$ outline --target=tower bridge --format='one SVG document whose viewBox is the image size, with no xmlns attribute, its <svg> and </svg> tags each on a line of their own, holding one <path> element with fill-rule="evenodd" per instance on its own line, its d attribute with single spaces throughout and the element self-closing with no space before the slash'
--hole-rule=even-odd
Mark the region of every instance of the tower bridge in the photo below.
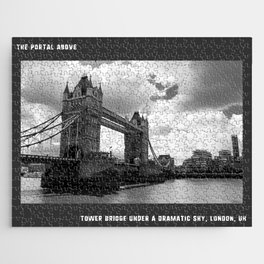
<svg viewBox="0 0 264 264">
<path fill-rule="evenodd" d="M 130 121 L 129 121 L 106 108 L 102 106 L 103 102 L 103 93 L 101 87 L 94 86 L 91 79 L 84 75 L 71 93 L 67 84 L 63 94 L 62 118 L 62 122 L 70 118 L 79 113 L 78 118 L 73 122 L 68 130 L 64 130 L 61 135 L 60 154 L 61 157 L 65 157 L 76 158 L 76 155 L 86 161 L 91 152 L 100 152 L 100 133 L 101 125 L 124 134 L 125 148 L 124 158 L 126 163 L 133 163 L 134 159 L 138 158 L 142 164 L 146 164 L 148 160 L 148 143 L 149 137 L 148 120 L 141 116 L 136 111 L 134 114 Z"/>
<path fill-rule="evenodd" d="M 85 74 L 71 92 L 67 83 L 63 93 L 62 106 L 62 112 L 38 125 L 21 132 L 21 136 L 22 148 L 29 147 L 51 139 L 56 135 L 61 134 L 60 141 L 60 153 L 59 157 L 44 156 L 38 155 L 21 155 L 21 162 L 24 164 L 33 163 L 48 163 L 53 165 L 58 164 L 63 164 L 64 168 L 73 164 L 78 164 L 78 168 L 80 177 L 89 177 L 98 171 L 106 169 L 114 165 L 120 167 L 143 167 L 148 165 L 149 125 L 147 119 L 139 115 L 139 112 L 135 112 L 130 120 L 128 120 L 103 106 L 103 92 L 101 86 L 94 86 L 90 78 Z M 101 125 L 124 134 L 125 151 L 124 152 L 124 163 L 116 162 L 112 156 L 100 151 L 100 135 Z M 56 127 L 61 127 L 60 131 L 43 139 L 39 139 L 39 137 L 47 131 L 51 132 Z M 38 136 L 38 138 L 36 142 L 26 144 L 27 140 Z M 61 123 L 55 125 L 55 121 L 61 116 Z M 154 148 L 150 148 L 152 152 Z M 155 154 L 152 155 L 156 158 Z"/>
<path fill-rule="evenodd" d="M 103 92 L 101 86 L 94 86 L 90 78 L 85 74 L 71 92 L 68 86 L 68 81 L 63 93 L 62 108 L 62 112 L 38 125 L 21 132 L 21 140 L 22 144 L 21 148 L 29 147 L 51 139 L 56 135 L 61 134 L 60 141 L 60 153 L 59 157 L 44 156 L 38 155 L 29 155 L 21 154 L 21 160 L 22 164 L 37 163 L 47 163 L 52 172 L 53 178 L 60 177 L 84 179 L 91 178 L 99 172 L 117 168 L 125 174 L 128 172 L 146 174 L 146 168 L 149 168 L 148 153 L 149 145 L 154 158 L 160 169 L 162 167 L 149 141 L 149 127 L 148 120 L 139 114 L 139 112 L 135 112 L 130 120 L 128 120 L 103 106 Z M 119 162 L 108 153 L 100 152 L 100 135 L 101 125 L 124 134 L 124 141 L 125 145 L 124 156 L 124 162 Z M 43 140 L 38 138 L 47 131 L 51 132 L 51 135 L 46 136 Z M 37 137 L 37 141 L 32 143 L 27 143 L 29 139 Z M 57 132 L 52 134 L 52 128 L 62 128 Z M 54 123 L 61 116 L 61 124 Z"/>
</svg>

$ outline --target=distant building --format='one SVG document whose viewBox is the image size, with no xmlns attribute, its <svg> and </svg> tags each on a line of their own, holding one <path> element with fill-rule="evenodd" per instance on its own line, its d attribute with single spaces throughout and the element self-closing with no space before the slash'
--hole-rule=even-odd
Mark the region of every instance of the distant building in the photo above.
<svg viewBox="0 0 264 264">
<path fill-rule="evenodd" d="M 231 136 L 232 140 L 233 154 L 234 160 L 238 159 L 239 155 L 239 152 L 238 139 L 237 135 L 233 135 Z"/>
<path fill-rule="evenodd" d="M 231 163 L 233 159 L 232 158 L 231 151 L 229 150 L 223 150 L 219 151 L 219 156 L 218 160 L 224 163 Z"/>
<path fill-rule="evenodd" d="M 239 157 L 235 160 L 234 161 L 234 168 L 242 170 L 243 166 L 243 159 L 241 156 Z"/>
<path fill-rule="evenodd" d="M 223 150 L 219 151 L 219 157 L 225 159 L 223 158 L 230 159 L 231 155 L 231 151 L 229 150 Z"/>
<path fill-rule="evenodd" d="M 190 172 L 194 171 L 195 164 L 191 158 L 184 160 L 182 166 L 183 171 L 186 172 Z"/>
<path fill-rule="evenodd" d="M 211 167 L 212 163 L 212 154 L 209 152 L 205 150 L 196 150 L 192 152 L 194 153 L 193 154 L 191 158 L 192 159 L 194 163 L 194 167 L 199 171 L 205 171 L 209 169 Z"/>
<path fill-rule="evenodd" d="M 193 153 L 192 158 L 201 158 L 208 159 L 212 159 L 212 154 L 209 152 L 205 150 L 194 150 Z"/>
<path fill-rule="evenodd" d="M 172 157 L 169 155 L 159 155 L 158 160 L 162 166 L 167 167 L 169 169 L 174 169 L 174 158 L 170 158 Z"/>
<path fill-rule="evenodd" d="M 212 154 L 209 152 L 205 150 L 194 150 L 191 158 L 187 159 L 183 162 L 183 167 L 186 172 L 204 172 L 212 169 Z"/>
<path fill-rule="evenodd" d="M 213 168 L 214 166 L 214 171 L 221 171 L 225 170 L 229 171 L 233 163 L 233 158 L 230 150 L 222 150 L 220 151 L 219 152 L 219 156 L 215 156 L 214 159 L 214 163 Z"/>
<path fill-rule="evenodd" d="M 184 161 L 181 167 L 176 169 L 179 171 L 185 173 L 225 173 L 238 173 L 242 172 L 242 168 L 243 160 L 242 156 L 239 156 L 238 140 L 236 135 L 232 135 L 233 157 L 230 150 L 220 150 L 219 155 L 212 158 L 212 154 L 206 150 L 194 150 L 192 156 Z"/>
</svg>

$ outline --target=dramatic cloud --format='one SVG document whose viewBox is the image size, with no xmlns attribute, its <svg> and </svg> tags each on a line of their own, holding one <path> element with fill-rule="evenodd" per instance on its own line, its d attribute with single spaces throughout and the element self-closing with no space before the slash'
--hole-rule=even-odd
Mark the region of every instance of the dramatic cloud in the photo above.
<svg viewBox="0 0 264 264">
<path fill-rule="evenodd" d="M 109 109 L 121 115 L 131 117 L 135 110 L 148 116 L 150 131 L 150 139 L 157 154 L 171 154 L 179 165 L 185 158 L 189 157 L 195 148 L 206 148 L 215 155 L 222 149 L 231 149 L 231 134 L 238 134 L 240 147 L 242 150 L 242 63 L 238 61 L 93 61 L 22 61 L 21 66 L 21 107 L 22 117 L 21 124 L 24 129 L 40 123 L 62 111 L 62 96 L 67 80 L 72 91 L 84 73 L 91 75 L 94 85 L 102 84 L 103 94 L 103 105 Z M 116 156 L 121 156 L 123 139 L 117 134 L 102 129 L 101 149 L 107 151 L 111 147 Z M 54 154 L 59 148 L 59 137 L 52 142 L 52 150 Z M 33 151 L 39 151 L 41 147 L 36 146 Z"/>
<path fill-rule="evenodd" d="M 147 79 L 149 83 L 153 85 L 160 91 L 164 90 L 164 89 L 167 87 L 163 85 L 159 82 L 156 82 L 156 75 L 154 74 L 150 74 L 148 79 Z"/>
<path fill-rule="evenodd" d="M 179 88 L 177 84 L 174 85 L 170 87 L 165 90 L 165 94 L 163 95 L 153 95 L 149 98 L 153 101 L 162 100 L 170 100 L 174 98 L 178 93 L 178 90 Z"/>
<path fill-rule="evenodd" d="M 62 94 L 70 74 L 65 75 L 65 72 L 69 71 L 67 62 L 59 62 L 55 61 L 49 62 L 23 61 L 21 64 L 21 70 L 22 74 L 21 83 L 21 95 L 24 101 L 28 103 L 34 104 L 38 104 L 48 106 L 56 111 L 61 111 L 62 101 Z"/>
<path fill-rule="evenodd" d="M 161 100 L 170 100 L 175 97 L 178 93 L 178 90 L 179 88 L 177 84 L 170 86 L 168 84 L 164 85 L 160 82 L 157 82 L 156 79 L 157 76 L 154 74 L 149 74 L 149 78 L 147 80 L 150 84 L 154 85 L 156 89 L 160 92 L 162 92 L 162 96 L 160 93 L 159 94 L 155 94 L 150 96 L 150 100 L 154 101 Z"/>
<path fill-rule="evenodd" d="M 134 111 L 144 109 L 151 105 L 159 100 L 171 100 L 175 106 L 175 110 L 186 111 L 190 111 L 202 109 L 224 109 L 227 105 L 238 104 L 242 104 L 242 63 L 238 61 L 233 62 L 227 61 L 198 61 L 193 62 L 135 61 L 128 62 L 116 61 L 85 61 L 81 62 L 73 61 L 54 61 L 50 62 L 44 61 L 40 62 L 24 61 L 22 65 L 23 78 L 22 79 L 22 96 L 28 102 L 48 105 L 58 112 L 61 108 L 62 93 L 68 80 L 71 90 L 75 87 L 83 73 L 91 74 L 95 84 L 101 82 L 104 94 L 104 103 L 106 107 L 110 107 L 121 114 L 130 114 Z"/>
<path fill-rule="evenodd" d="M 165 136 L 167 135 L 172 131 L 172 127 L 171 127 L 167 125 L 163 126 L 158 126 L 154 128 L 153 133 L 156 135 L 161 135 Z"/>
<path fill-rule="evenodd" d="M 225 116 L 229 119 L 234 115 L 232 114 L 239 115 L 243 114 L 243 106 L 239 104 L 233 104 L 231 105 L 230 105 L 223 109 L 223 112 Z"/>
<path fill-rule="evenodd" d="M 189 64 L 188 77 L 181 87 L 180 92 L 182 99 L 178 103 L 179 108 L 183 111 L 188 111 L 202 109 L 218 109 L 225 108 L 226 105 L 235 104 L 242 104 L 242 63 L 239 61 L 197 61 Z"/>
<path fill-rule="evenodd" d="M 58 114 L 58 112 L 48 105 L 36 103 L 27 102 L 24 98 L 21 98 L 21 129 L 24 130 L 34 126 L 41 123 L 50 118 Z"/>
<path fill-rule="evenodd" d="M 99 68 L 101 65 L 106 64 L 111 64 L 115 62 L 116 61 L 79 61 L 80 64 L 84 66 L 91 66 L 92 69 L 97 68 Z M 130 61 L 122 61 L 122 64 L 127 65 L 131 64 L 130 63 Z"/>
</svg>

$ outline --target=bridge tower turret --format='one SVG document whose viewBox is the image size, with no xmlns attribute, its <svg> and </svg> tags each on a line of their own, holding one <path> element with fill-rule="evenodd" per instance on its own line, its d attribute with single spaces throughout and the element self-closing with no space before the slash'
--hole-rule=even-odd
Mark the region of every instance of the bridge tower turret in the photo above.
<svg viewBox="0 0 264 264">
<path fill-rule="evenodd" d="M 146 164 L 148 161 L 148 155 L 149 137 L 149 125 L 147 117 L 146 120 L 142 115 L 141 120 L 141 126 L 140 126 L 143 131 L 143 133 L 141 135 L 141 160 L 143 164 Z"/>
<path fill-rule="evenodd" d="M 67 100 L 69 96 L 70 92 L 69 91 L 68 85 L 68 81 L 67 81 L 65 89 L 63 93 L 63 100 Z"/>
<path fill-rule="evenodd" d="M 148 147 L 149 133 L 148 120 L 143 117 L 144 116 L 140 117 L 139 112 L 135 112 L 133 116 L 130 121 L 134 126 L 136 126 L 141 129 L 142 132 L 128 131 L 125 135 L 125 161 L 129 163 L 134 163 L 134 160 L 139 158 L 141 163 L 142 164 L 146 164 L 148 161 Z"/>
<path fill-rule="evenodd" d="M 74 121 L 72 125 L 61 134 L 60 155 L 62 157 L 69 157 L 74 158 L 87 156 L 91 152 L 99 152 L 100 146 L 100 125 L 102 113 L 102 107 L 103 93 L 100 85 L 99 88 L 93 85 L 91 78 L 89 80 L 86 74 L 84 74 L 72 92 L 69 91 L 68 82 L 63 94 L 62 113 L 62 121 L 64 121 L 71 117 L 78 115 L 81 115 L 78 119 Z"/>
</svg>

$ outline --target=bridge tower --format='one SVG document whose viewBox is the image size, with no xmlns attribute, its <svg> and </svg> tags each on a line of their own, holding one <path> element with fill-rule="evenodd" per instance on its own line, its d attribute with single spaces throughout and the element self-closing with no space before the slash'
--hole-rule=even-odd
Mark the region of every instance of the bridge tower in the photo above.
<svg viewBox="0 0 264 264">
<path fill-rule="evenodd" d="M 102 105 L 103 93 L 100 85 L 99 87 L 93 86 L 92 80 L 85 75 L 84 74 L 72 92 L 69 91 L 68 82 L 63 94 L 62 113 L 62 121 L 79 114 L 80 116 L 69 128 L 62 132 L 61 137 L 60 152 L 60 156 L 63 157 L 78 158 L 87 156 L 91 152 L 99 152 L 100 148 L 100 133 L 102 110 Z"/>
<path fill-rule="evenodd" d="M 128 163 L 134 163 L 135 159 L 139 159 L 141 164 L 147 164 L 148 160 L 148 147 L 149 133 L 148 120 L 143 117 L 144 116 L 140 117 L 139 112 L 135 112 L 133 116 L 130 121 L 132 124 L 136 126 L 142 130 L 142 132 L 137 132 L 130 130 L 126 131 L 124 139 L 125 139 L 125 161 Z"/>
</svg>

